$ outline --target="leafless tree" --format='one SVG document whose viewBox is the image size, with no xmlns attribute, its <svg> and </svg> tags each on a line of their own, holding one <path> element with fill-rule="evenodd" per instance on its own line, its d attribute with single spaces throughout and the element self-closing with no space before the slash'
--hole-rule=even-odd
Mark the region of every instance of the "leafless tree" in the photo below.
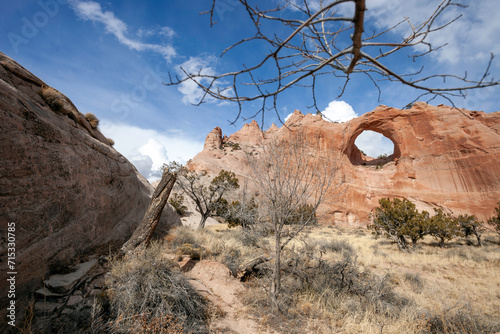
<svg viewBox="0 0 500 334">
<path fill-rule="evenodd" d="M 291 131 L 283 138 L 269 139 L 258 154 L 246 154 L 254 175 L 254 181 L 259 190 L 260 197 L 259 210 L 264 218 L 271 223 L 275 238 L 273 274 L 272 278 L 271 295 L 273 307 L 278 307 L 278 302 L 281 286 L 281 263 L 282 253 L 286 246 L 307 226 L 316 220 L 316 211 L 321 203 L 331 198 L 338 186 L 334 186 L 336 169 L 335 160 L 331 155 L 324 155 L 317 149 L 310 149 L 318 146 L 321 139 L 317 135 L 313 138 L 307 136 L 301 131 Z"/>
<path fill-rule="evenodd" d="M 190 80 L 205 92 L 197 104 L 213 98 L 237 103 L 239 110 L 237 118 L 241 115 L 243 103 L 251 101 L 261 101 L 261 107 L 254 116 L 260 113 L 263 117 L 266 110 L 274 109 L 277 114 L 277 97 L 285 91 L 296 86 L 310 87 L 312 94 L 312 106 L 319 112 L 316 102 L 316 83 L 319 76 L 330 75 L 339 80 L 338 98 L 342 96 L 352 76 L 356 74 L 362 74 L 373 83 L 378 90 L 380 99 L 381 89 L 379 85 L 380 81 L 394 81 L 418 90 L 422 93 L 410 103 L 425 98 L 428 102 L 437 97 L 446 98 L 454 107 L 453 98 L 466 96 L 469 90 L 499 85 L 500 82 L 491 77 L 489 72 L 493 59 L 492 54 L 483 74 L 476 79 L 469 78 L 466 73 L 462 76 L 452 74 L 426 73 L 423 67 L 418 71 L 404 73 L 398 70 L 390 57 L 405 51 L 416 52 L 409 57 L 413 61 L 430 54 L 444 45 L 431 45 L 430 35 L 442 33 L 442 29 L 456 21 L 460 16 L 441 23 L 449 7 L 467 7 L 450 0 L 442 0 L 430 16 L 422 22 L 415 23 L 406 18 L 388 29 L 366 31 L 365 22 L 366 0 L 280 0 L 277 7 L 270 7 L 273 1 L 263 2 L 248 0 L 234 0 L 237 4 L 246 11 L 254 27 L 254 34 L 226 48 L 220 56 L 238 47 L 250 47 L 256 42 L 264 43 L 270 51 L 257 57 L 255 63 L 227 73 L 217 74 L 201 70 L 192 73 L 181 67 L 182 76 L 171 77 L 167 85 L 177 85 Z M 212 8 L 205 13 L 210 15 L 211 26 L 215 24 L 216 9 L 225 0 L 212 0 Z M 353 15 L 345 15 L 346 9 L 345 4 L 354 4 Z M 396 38 L 395 29 L 408 31 L 404 38 Z"/>
</svg>

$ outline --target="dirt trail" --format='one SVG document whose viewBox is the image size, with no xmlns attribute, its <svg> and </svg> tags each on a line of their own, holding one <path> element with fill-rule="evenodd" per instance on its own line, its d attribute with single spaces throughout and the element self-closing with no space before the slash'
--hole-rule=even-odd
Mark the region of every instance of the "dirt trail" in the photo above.
<svg viewBox="0 0 500 334">
<path fill-rule="evenodd" d="M 209 260 L 194 261 L 190 260 L 181 263 L 181 267 L 187 276 L 191 278 L 191 282 L 198 291 L 207 298 L 222 311 L 220 318 L 217 318 L 211 326 L 214 333 L 236 333 L 247 334 L 264 333 L 259 328 L 258 323 L 243 312 L 244 305 L 242 304 L 237 295 L 245 289 L 240 281 L 232 276 L 229 269 L 224 265 L 218 262 Z"/>
</svg>

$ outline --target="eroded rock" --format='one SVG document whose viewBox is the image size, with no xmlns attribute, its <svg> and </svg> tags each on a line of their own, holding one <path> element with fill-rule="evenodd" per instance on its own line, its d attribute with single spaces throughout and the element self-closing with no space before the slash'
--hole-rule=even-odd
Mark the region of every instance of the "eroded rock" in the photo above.
<svg viewBox="0 0 500 334">
<path fill-rule="evenodd" d="M 326 223 L 365 224 L 369 223 L 369 216 L 381 197 L 393 197 L 406 198 L 414 202 L 420 210 L 432 211 L 432 207 L 440 207 L 454 214 L 467 213 L 476 215 L 483 220 L 492 215 L 500 194 L 500 112 L 489 113 L 453 108 L 444 105 L 434 106 L 418 101 L 410 109 L 404 110 L 383 106 L 345 123 L 332 123 L 324 120 L 319 116 L 295 111 L 282 128 L 272 127 L 264 133 L 253 123 L 244 125 L 241 130 L 229 136 L 227 140 L 236 143 L 246 151 L 258 155 L 261 144 L 275 136 L 285 138 L 289 131 L 301 130 L 308 134 L 311 150 L 320 150 L 324 154 L 331 154 L 337 157 L 337 180 L 342 181 L 344 193 L 319 207 Z M 251 191 L 253 174 L 249 167 L 243 151 L 230 151 L 224 148 L 207 147 L 189 163 L 192 169 L 206 170 L 216 175 L 221 169 L 236 172 L 242 184 L 246 178 Z M 378 159 L 364 156 L 355 144 L 356 138 L 367 129 L 383 134 L 394 143 L 394 154 Z M 315 145 L 316 136 L 320 137 L 319 147 Z"/>
</svg>

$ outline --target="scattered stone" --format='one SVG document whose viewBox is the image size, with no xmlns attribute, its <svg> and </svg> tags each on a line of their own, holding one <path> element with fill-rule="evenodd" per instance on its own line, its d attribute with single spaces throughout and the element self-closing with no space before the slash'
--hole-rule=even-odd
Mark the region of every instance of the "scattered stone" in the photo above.
<svg viewBox="0 0 500 334">
<path fill-rule="evenodd" d="M 74 286 L 97 262 L 95 259 L 90 261 L 77 265 L 77 271 L 64 275 L 57 275 L 51 276 L 48 280 L 44 281 L 45 286 L 51 291 L 58 293 L 69 293 Z"/>
<path fill-rule="evenodd" d="M 51 291 L 47 288 L 43 287 L 35 291 L 35 298 L 39 299 L 40 300 L 51 301 L 60 302 L 65 296 L 65 294 L 59 293 L 55 293 Z"/>
<path fill-rule="evenodd" d="M 39 301 L 34 304 L 35 311 L 35 315 L 40 316 L 44 316 L 51 315 L 58 309 L 64 305 L 63 303 L 59 303 L 43 301 Z"/>
<path fill-rule="evenodd" d="M 72 295 L 68 300 L 67 304 L 66 305 L 67 307 L 74 308 L 83 300 L 83 297 L 80 295 Z"/>
</svg>

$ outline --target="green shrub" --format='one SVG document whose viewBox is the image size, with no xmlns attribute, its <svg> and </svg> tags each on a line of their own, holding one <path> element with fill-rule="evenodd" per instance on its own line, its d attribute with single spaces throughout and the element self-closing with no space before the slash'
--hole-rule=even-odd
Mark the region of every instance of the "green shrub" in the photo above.
<svg viewBox="0 0 500 334">
<path fill-rule="evenodd" d="M 170 197 L 169 202 L 175 210 L 181 217 L 185 215 L 187 213 L 188 209 L 183 203 L 184 203 L 184 198 L 183 194 L 173 193 L 171 199 Z"/>
<path fill-rule="evenodd" d="M 373 219 L 373 223 L 367 227 L 371 228 L 377 234 L 383 234 L 397 243 L 400 250 L 407 250 L 407 242 L 404 235 L 413 229 L 409 229 L 408 226 L 417 226 L 420 222 L 421 216 L 413 203 L 406 199 L 402 199 L 395 198 L 392 200 L 388 198 L 383 198 L 379 200 L 380 207 L 376 207 Z"/>
<path fill-rule="evenodd" d="M 376 158 L 379 159 L 383 159 L 388 157 L 387 153 L 385 153 L 380 155 Z"/>
<path fill-rule="evenodd" d="M 477 217 L 473 215 L 461 214 L 456 218 L 457 222 L 461 229 L 462 233 L 465 237 L 474 236 L 476 237 L 477 243 L 478 246 L 482 246 L 481 237 L 482 232 L 483 228 L 483 222 L 479 221 Z"/>
<path fill-rule="evenodd" d="M 457 220 L 452 215 L 448 213 L 444 213 L 443 209 L 434 209 L 435 215 L 429 219 L 429 234 L 439 240 L 439 246 L 443 247 L 446 240 L 450 240 L 458 236 L 463 235 Z"/>
<path fill-rule="evenodd" d="M 246 228 L 248 228 L 256 223 L 259 215 L 258 211 L 259 207 L 253 195 L 249 201 L 244 199 L 242 202 L 238 201 L 234 201 L 228 206 L 225 218 L 228 223 L 228 227 L 233 227 L 240 226 Z"/>
<path fill-rule="evenodd" d="M 220 217 L 224 217 L 227 215 L 229 208 L 229 206 L 228 202 L 225 198 L 221 197 L 218 201 L 214 203 L 215 211 L 215 215 Z"/>
<path fill-rule="evenodd" d="M 309 221 L 309 225 L 313 225 L 317 223 L 316 211 L 314 207 L 312 205 L 308 204 L 302 204 L 293 211 L 290 217 L 286 220 L 286 224 L 301 224 L 306 221 Z"/>
</svg>

